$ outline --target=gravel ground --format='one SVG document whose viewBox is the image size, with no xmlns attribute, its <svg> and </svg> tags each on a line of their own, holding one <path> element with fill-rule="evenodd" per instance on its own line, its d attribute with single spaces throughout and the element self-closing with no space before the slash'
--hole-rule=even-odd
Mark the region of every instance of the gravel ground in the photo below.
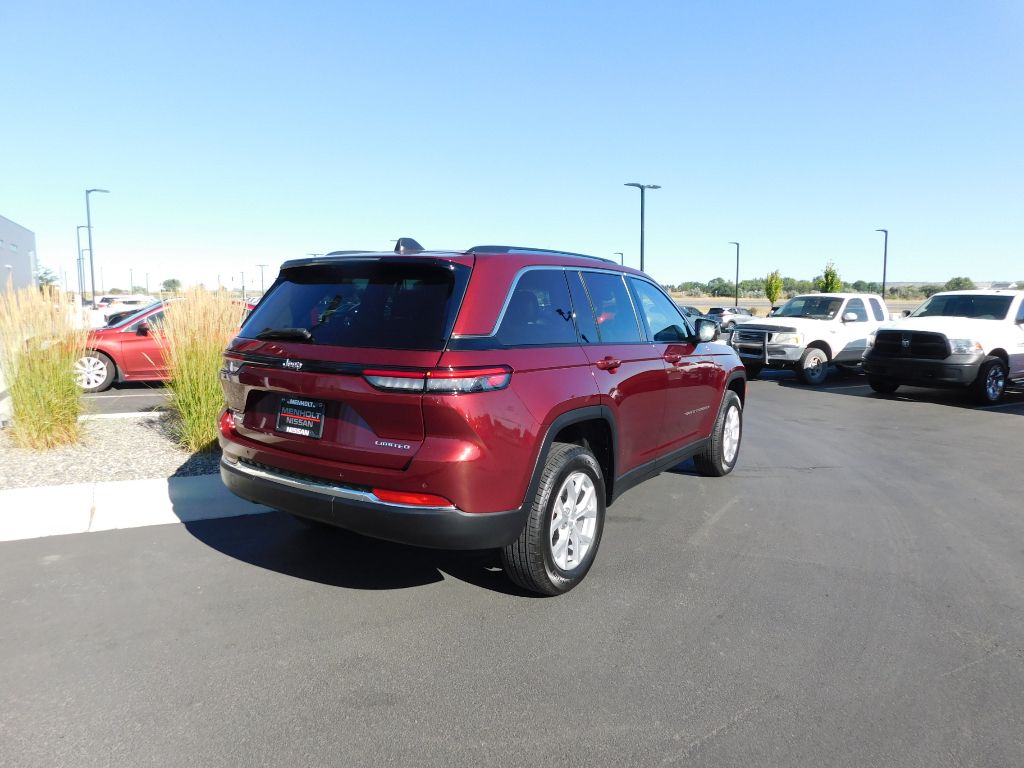
<svg viewBox="0 0 1024 768">
<path fill-rule="evenodd" d="M 191 454 L 176 445 L 171 437 L 167 414 L 143 414 L 133 418 L 87 420 L 83 422 L 83 441 L 78 445 L 45 451 L 33 451 L 14 446 L 9 430 L 0 430 L 0 489 L 104 481 L 212 474 L 218 471 L 220 452 L 205 454 Z"/>
</svg>

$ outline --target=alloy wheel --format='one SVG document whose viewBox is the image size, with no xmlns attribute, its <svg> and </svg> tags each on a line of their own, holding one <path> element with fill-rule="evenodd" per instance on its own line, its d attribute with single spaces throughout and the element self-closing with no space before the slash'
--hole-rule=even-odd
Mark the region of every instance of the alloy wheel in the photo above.
<svg viewBox="0 0 1024 768">
<path fill-rule="evenodd" d="M 577 471 L 570 474 L 562 484 L 554 500 L 550 524 L 550 552 L 555 565 L 563 571 L 570 571 L 583 563 L 593 543 L 596 531 L 598 506 L 595 485 L 587 473 Z"/>
</svg>

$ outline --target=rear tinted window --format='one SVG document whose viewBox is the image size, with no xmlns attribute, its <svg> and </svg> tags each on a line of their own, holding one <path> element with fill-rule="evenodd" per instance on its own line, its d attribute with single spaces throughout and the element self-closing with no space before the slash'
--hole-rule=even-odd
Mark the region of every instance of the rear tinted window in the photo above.
<svg viewBox="0 0 1024 768">
<path fill-rule="evenodd" d="M 510 346 L 575 344 L 577 340 L 572 315 L 572 306 L 563 270 L 544 269 L 526 271 L 516 283 L 497 334 L 498 342 Z"/>
<path fill-rule="evenodd" d="M 933 296 L 911 313 L 911 317 L 945 316 L 962 317 L 978 319 L 991 319 L 1002 320 L 1006 318 L 1012 301 L 1012 296 L 957 294 L 938 294 Z"/>
<path fill-rule="evenodd" d="M 583 272 L 584 281 L 593 306 L 601 343 L 633 343 L 642 341 L 638 323 L 629 294 L 621 276 L 608 273 Z"/>
<path fill-rule="evenodd" d="M 254 310 L 240 331 L 241 337 L 256 338 L 262 333 L 282 329 L 306 329 L 312 337 L 307 343 L 336 346 L 417 350 L 439 350 L 443 348 L 453 325 L 469 274 L 468 268 L 450 264 L 423 264 L 397 261 L 363 261 L 295 267 L 284 271 L 278 281 Z"/>
</svg>

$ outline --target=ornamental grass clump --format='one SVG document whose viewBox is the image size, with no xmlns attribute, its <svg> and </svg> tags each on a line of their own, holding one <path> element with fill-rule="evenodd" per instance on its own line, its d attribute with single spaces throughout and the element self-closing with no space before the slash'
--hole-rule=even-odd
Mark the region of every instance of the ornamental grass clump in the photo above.
<svg viewBox="0 0 1024 768">
<path fill-rule="evenodd" d="M 216 449 L 218 416 L 224 405 L 219 375 L 224 349 L 241 324 L 244 306 L 234 301 L 224 292 L 213 294 L 203 289 L 194 289 L 186 292 L 184 300 L 169 303 L 166 309 L 162 336 L 169 373 L 170 405 L 176 416 L 175 431 L 181 445 L 191 452 L 210 451 Z"/>
<path fill-rule="evenodd" d="M 88 333 L 74 303 L 63 293 L 52 287 L 14 289 L 9 280 L 6 288 L 0 291 L 0 372 L 11 400 L 12 436 L 15 444 L 25 448 L 44 449 L 75 443 L 81 435 L 78 418 L 82 410 L 81 391 L 75 382 L 73 366 L 84 354 Z"/>
</svg>

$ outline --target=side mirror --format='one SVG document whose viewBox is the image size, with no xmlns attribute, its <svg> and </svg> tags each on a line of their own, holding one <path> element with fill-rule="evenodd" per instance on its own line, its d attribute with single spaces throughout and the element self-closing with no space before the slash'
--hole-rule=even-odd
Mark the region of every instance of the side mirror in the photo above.
<svg viewBox="0 0 1024 768">
<path fill-rule="evenodd" d="M 715 340 L 718 336 L 718 324 L 711 320 L 700 318 L 695 319 L 695 326 L 697 334 L 697 338 L 699 342 L 709 342 Z"/>
<path fill-rule="evenodd" d="M 900 313 L 902 317 L 906 317 L 910 316 L 912 310 L 906 309 Z"/>
<path fill-rule="evenodd" d="M 150 332 L 150 327 L 148 323 L 144 322 L 140 322 L 136 328 L 136 332 L 138 336 L 148 336 Z"/>
<path fill-rule="evenodd" d="M 858 318 L 857 314 L 853 312 L 845 312 L 842 317 L 842 322 L 846 323 L 847 322 L 857 322 Z"/>
</svg>

